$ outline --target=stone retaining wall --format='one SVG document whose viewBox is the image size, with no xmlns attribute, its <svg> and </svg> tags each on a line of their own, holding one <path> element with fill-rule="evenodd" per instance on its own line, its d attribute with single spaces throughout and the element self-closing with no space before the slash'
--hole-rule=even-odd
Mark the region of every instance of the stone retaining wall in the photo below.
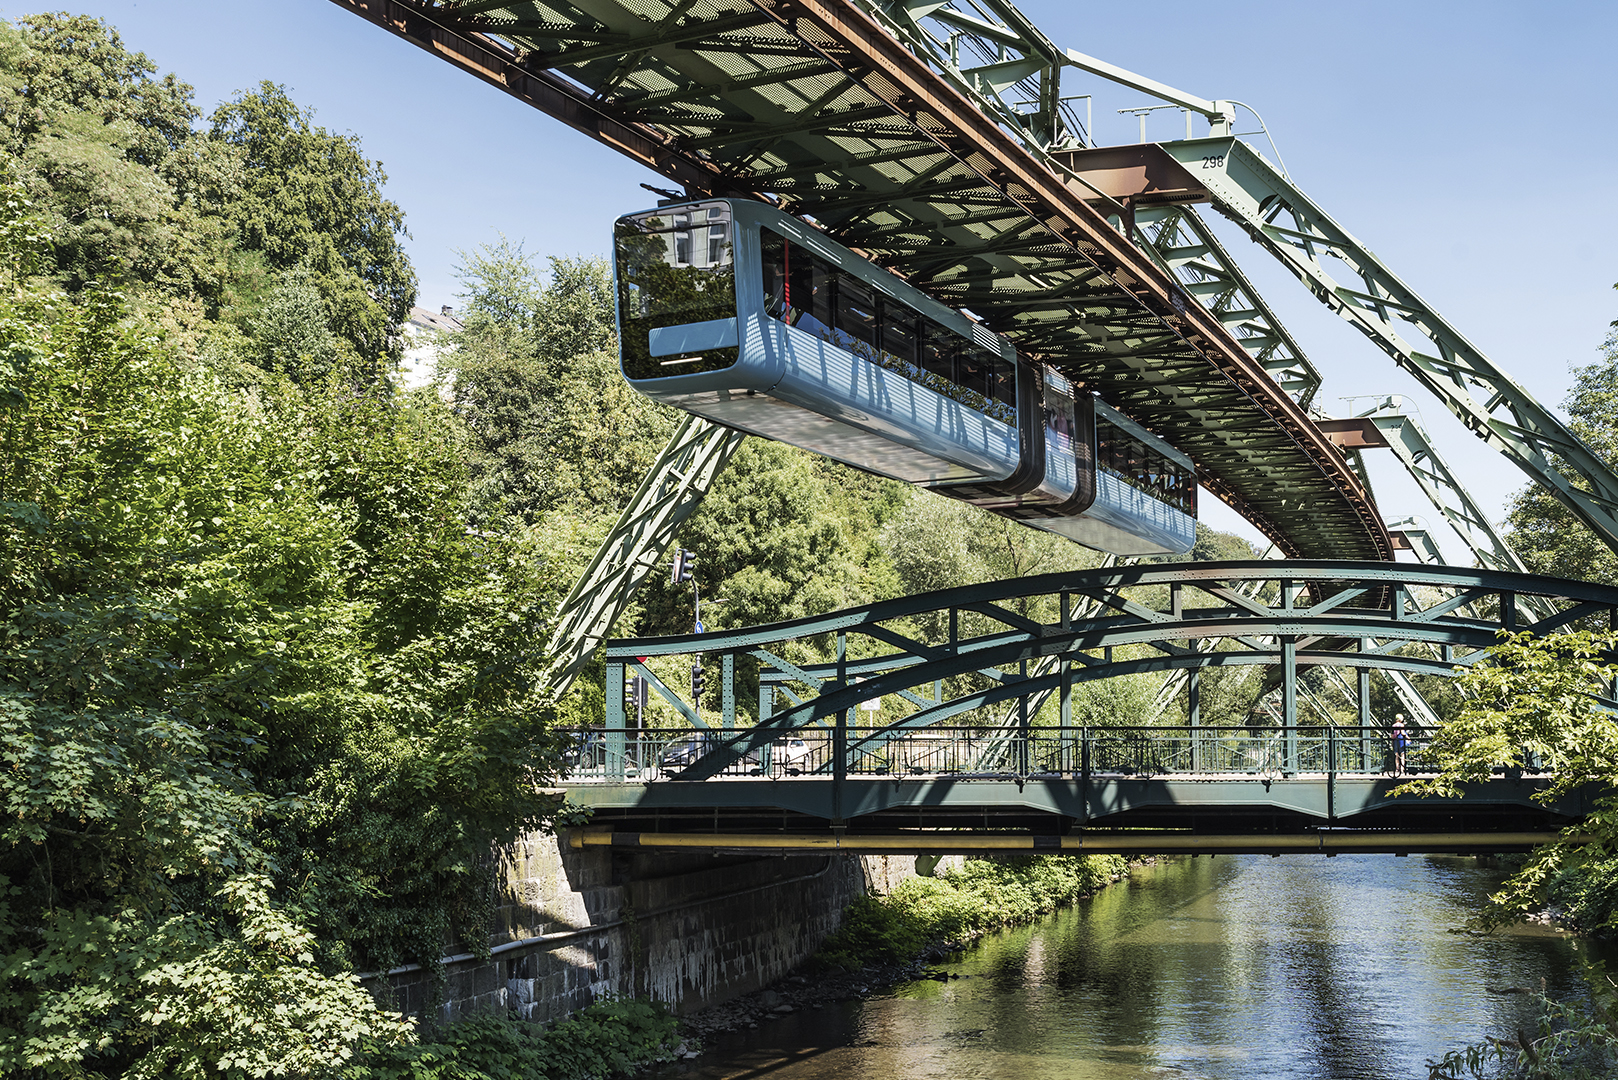
<svg viewBox="0 0 1618 1080">
<path fill-rule="evenodd" d="M 560 1018 L 607 994 L 651 997 L 684 1012 L 768 985 L 807 959 L 838 924 L 844 906 L 869 892 L 886 892 L 914 873 L 915 858 L 820 855 L 751 857 L 656 852 L 598 847 L 572 851 L 565 836 L 533 834 L 500 854 L 502 889 L 488 961 L 463 954 L 449 959 L 441 1002 L 435 1010 L 431 973 L 411 966 L 367 982 L 392 1007 L 443 1021 L 480 1011 L 512 1012 L 538 1022 Z"/>
</svg>

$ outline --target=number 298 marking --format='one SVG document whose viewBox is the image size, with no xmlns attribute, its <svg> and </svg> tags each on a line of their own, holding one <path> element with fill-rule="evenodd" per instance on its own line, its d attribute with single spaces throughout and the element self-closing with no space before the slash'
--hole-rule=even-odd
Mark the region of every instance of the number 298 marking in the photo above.
<svg viewBox="0 0 1618 1080">
<path fill-rule="evenodd" d="M 1201 159 L 1203 170 L 1223 168 L 1225 161 L 1225 155 L 1221 155 L 1203 156 Z"/>
</svg>

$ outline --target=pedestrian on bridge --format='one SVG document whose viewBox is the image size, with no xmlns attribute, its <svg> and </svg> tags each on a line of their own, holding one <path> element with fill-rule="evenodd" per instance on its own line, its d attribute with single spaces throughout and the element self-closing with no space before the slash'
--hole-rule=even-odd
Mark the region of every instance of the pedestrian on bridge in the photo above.
<svg viewBox="0 0 1618 1080">
<path fill-rule="evenodd" d="M 1405 758 L 1408 747 L 1408 740 L 1405 729 L 1403 714 L 1396 714 L 1396 719 L 1392 731 L 1393 775 L 1398 776 L 1403 774 L 1405 770 Z"/>
</svg>

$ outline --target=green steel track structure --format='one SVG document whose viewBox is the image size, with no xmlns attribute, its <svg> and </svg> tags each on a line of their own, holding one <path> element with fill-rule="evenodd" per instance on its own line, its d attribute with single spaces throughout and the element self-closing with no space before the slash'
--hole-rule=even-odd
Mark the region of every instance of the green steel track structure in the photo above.
<svg viewBox="0 0 1618 1080">
<path fill-rule="evenodd" d="M 931 2 L 879 5 L 842 0 L 484 0 L 333 0 L 338 4 L 654 169 L 690 193 L 763 198 L 812 221 L 843 243 L 954 307 L 964 308 L 1147 426 L 1164 433 L 1197 463 L 1204 484 L 1294 557 L 1392 558 L 1391 541 L 1361 478 L 1225 323 L 1191 297 L 1125 212 L 1064 165 L 1064 154 L 1085 144 L 1060 93 L 1060 73 L 1073 63 L 1008 4 L 978 4 L 978 15 Z"/>
<path fill-rule="evenodd" d="M 715 479 L 747 436 L 689 414 L 671 437 L 577 583 L 563 601 L 546 651 L 551 660 L 547 680 L 553 696 L 560 698 L 606 636 L 614 622 L 645 578 L 657 569 L 679 526 L 697 509 Z"/>
<path fill-rule="evenodd" d="M 1295 275 L 1323 305 L 1360 331 L 1443 403 L 1466 427 L 1556 497 L 1610 547 L 1618 551 L 1618 475 L 1567 426 L 1479 350 L 1387 266 L 1253 148 L 1229 136 L 1161 144 L 1161 149 L 1187 168 L 1193 168 L 1217 208 Z"/>
</svg>

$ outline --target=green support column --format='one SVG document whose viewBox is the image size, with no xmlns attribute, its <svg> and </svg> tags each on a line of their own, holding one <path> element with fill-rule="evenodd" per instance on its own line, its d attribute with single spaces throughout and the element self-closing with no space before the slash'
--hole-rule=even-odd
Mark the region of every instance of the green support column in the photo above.
<svg viewBox="0 0 1618 1080">
<path fill-rule="evenodd" d="M 1028 698 L 1025 694 L 1018 697 L 1019 750 L 1017 756 L 1018 776 L 1028 776 L 1031 771 L 1032 758 L 1030 742 L 1030 719 L 1028 711 Z M 1019 666 L 1019 679 L 1026 681 L 1027 675 L 1027 663 L 1023 660 Z"/>
<path fill-rule="evenodd" d="M 736 712 L 735 679 L 735 655 L 727 652 L 722 657 L 721 689 L 722 695 L 722 727 L 728 730 L 735 728 Z"/>
<path fill-rule="evenodd" d="M 1082 820 L 1088 821 L 1091 816 L 1089 803 L 1091 770 L 1091 738 L 1090 729 L 1087 724 L 1080 732 L 1080 802 L 1082 813 Z"/>
<path fill-rule="evenodd" d="M 1064 773 L 1073 771 L 1074 761 L 1072 742 L 1072 662 L 1064 658 L 1059 665 L 1059 718 L 1061 749 L 1060 769 Z"/>
<path fill-rule="evenodd" d="M 1332 724 L 1328 729 L 1327 778 L 1327 822 L 1335 822 L 1335 784 L 1337 769 L 1337 751 L 1338 745 L 1336 724 Z"/>
<path fill-rule="evenodd" d="M 1201 725 L 1200 708 L 1200 669 L 1194 668 L 1188 673 L 1187 688 L 1188 725 L 1190 729 L 1192 768 L 1194 772 L 1202 772 L 1204 764 L 1203 743 L 1203 736 L 1199 729 Z M 1196 639 L 1191 639 L 1186 643 L 1191 650 L 1199 650 L 1200 642 Z"/>
<path fill-rule="evenodd" d="M 626 721 L 624 697 L 625 685 L 625 665 L 621 662 L 611 662 L 606 665 L 605 749 L 606 759 L 604 763 L 609 777 L 621 779 L 625 777 L 625 735 Z"/>
<path fill-rule="evenodd" d="M 1284 772 L 1288 775 L 1295 775 L 1299 770 L 1297 727 L 1296 639 L 1290 636 L 1282 637 L 1282 643 L 1283 727 L 1285 743 L 1285 759 Z"/>
<path fill-rule="evenodd" d="M 844 826 L 843 798 L 847 775 L 848 725 L 848 709 L 838 710 L 833 737 L 832 825 Z M 836 639 L 837 691 L 847 687 L 847 639 L 845 633 L 839 632 Z"/>
<path fill-rule="evenodd" d="M 1375 743 L 1370 702 L 1370 670 L 1362 667 L 1357 669 L 1357 690 L 1360 732 L 1362 741 L 1362 771 L 1375 771 Z M 1369 639 L 1361 638 L 1361 652 L 1368 651 L 1371 646 Z"/>
</svg>

